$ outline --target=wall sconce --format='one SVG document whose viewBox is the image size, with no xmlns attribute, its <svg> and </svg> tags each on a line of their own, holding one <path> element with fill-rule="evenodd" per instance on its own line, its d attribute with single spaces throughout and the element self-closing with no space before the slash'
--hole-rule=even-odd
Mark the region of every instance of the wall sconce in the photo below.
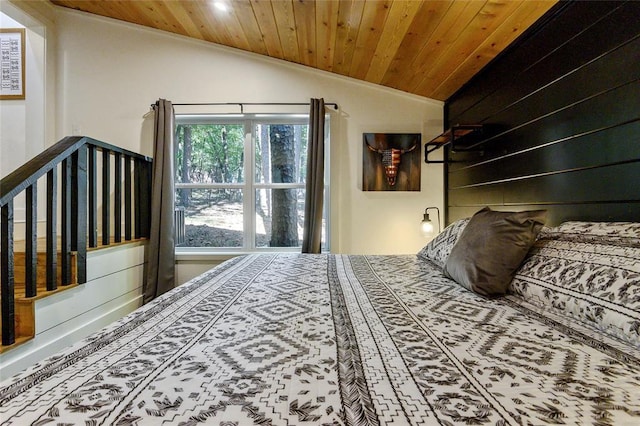
<svg viewBox="0 0 640 426">
<path fill-rule="evenodd" d="M 424 210 L 423 219 L 421 223 L 421 230 L 424 236 L 427 237 L 434 235 L 434 226 L 429 216 L 428 210 L 436 210 L 438 219 L 438 234 L 440 231 L 440 218 L 439 211 L 438 207 L 429 207 Z"/>
</svg>

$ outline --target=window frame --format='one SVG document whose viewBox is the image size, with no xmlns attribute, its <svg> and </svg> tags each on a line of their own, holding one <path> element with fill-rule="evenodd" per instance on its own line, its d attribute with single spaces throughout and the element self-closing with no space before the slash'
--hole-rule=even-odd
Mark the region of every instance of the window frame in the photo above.
<svg viewBox="0 0 640 426">
<path fill-rule="evenodd" d="M 244 161 L 244 183 L 187 183 L 177 182 L 177 176 L 174 176 L 175 189 L 240 189 L 243 193 L 243 247 L 175 247 L 176 253 L 183 254 L 193 253 L 230 254 L 237 254 L 263 252 L 300 252 L 301 246 L 289 247 L 256 247 L 256 191 L 260 189 L 301 189 L 306 190 L 306 183 L 268 183 L 256 181 L 256 129 L 259 124 L 270 125 L 274 124 L 293 125 L 309 125 L 309 114 L 289 114 L 276 113 L 272 114 L 175 114 L 175 126 L 189 124 L 198 125 L 244 125 L 244 138 L 243 145 L 245 158 L 249 157 L 250 161 Z M 323 217 L 325 224 L 323 252 L 328 252 L 330 248 L 330 228 L 329 223 L 330 213 L 329 168 L 329 118 L 327 114 L 325 121 L 325 189 L 323 213 Z M 175 148 L 177 154 L 177 144 Z"/>
</svg>

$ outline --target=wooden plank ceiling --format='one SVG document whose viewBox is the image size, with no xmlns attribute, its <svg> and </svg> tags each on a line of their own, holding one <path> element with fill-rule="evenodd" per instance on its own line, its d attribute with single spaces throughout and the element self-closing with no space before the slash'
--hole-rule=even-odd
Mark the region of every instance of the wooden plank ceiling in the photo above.
<svg viewBox="0 0 640 426">
<path fill-rule="evenodd" d="M 388 0 L 220 0 L 191 0 L 187 1 L 165 0 L 108 1 L 52 0 L 54 4 L 191 37 L 296 63 L 438 100 L 445 100 L 554 5 L 558 0 L 450 0 L 446 1 Z M 223 3 L 220 9 L 216 3 Z"/>
</svg>

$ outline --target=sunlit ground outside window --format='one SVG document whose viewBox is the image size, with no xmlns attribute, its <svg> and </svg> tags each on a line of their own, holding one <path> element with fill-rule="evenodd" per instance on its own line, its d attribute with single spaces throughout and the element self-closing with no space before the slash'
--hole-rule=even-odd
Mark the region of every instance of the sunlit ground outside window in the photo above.
<svg viewBox="0 0 640 426">
<path fill-rule="evenodd" d="M 181 207 L 185 208 L 185 240 L 181 247 L 196 247 L 237 248 L 243 246 L 243 197 L 242 190 L 236 189 L 178 189 L 178 199 L 183 201 Z M 184 201 L 187 196 L 182 194 L 189 193 L 188 203 Z"/>
</svg>

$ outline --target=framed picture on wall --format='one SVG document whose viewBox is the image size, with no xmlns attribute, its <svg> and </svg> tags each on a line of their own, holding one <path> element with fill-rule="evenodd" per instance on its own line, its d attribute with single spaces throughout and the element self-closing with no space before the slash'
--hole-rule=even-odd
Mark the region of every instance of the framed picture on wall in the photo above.
<svg viewBox="0 0 640 426">
<path fill-rule="evenodd" d="M 363 133 L 363 191 L 420 191 L 420 180 L 421 164 L 420 160 L 421 142 L 421 134 L 417 133 Z"/>
<path fill-rule="evenodd" d="M 0 100 L 25 99 L 25 28 L 14 28 L 12 29 L 0 29 Z"/>
</svg>

